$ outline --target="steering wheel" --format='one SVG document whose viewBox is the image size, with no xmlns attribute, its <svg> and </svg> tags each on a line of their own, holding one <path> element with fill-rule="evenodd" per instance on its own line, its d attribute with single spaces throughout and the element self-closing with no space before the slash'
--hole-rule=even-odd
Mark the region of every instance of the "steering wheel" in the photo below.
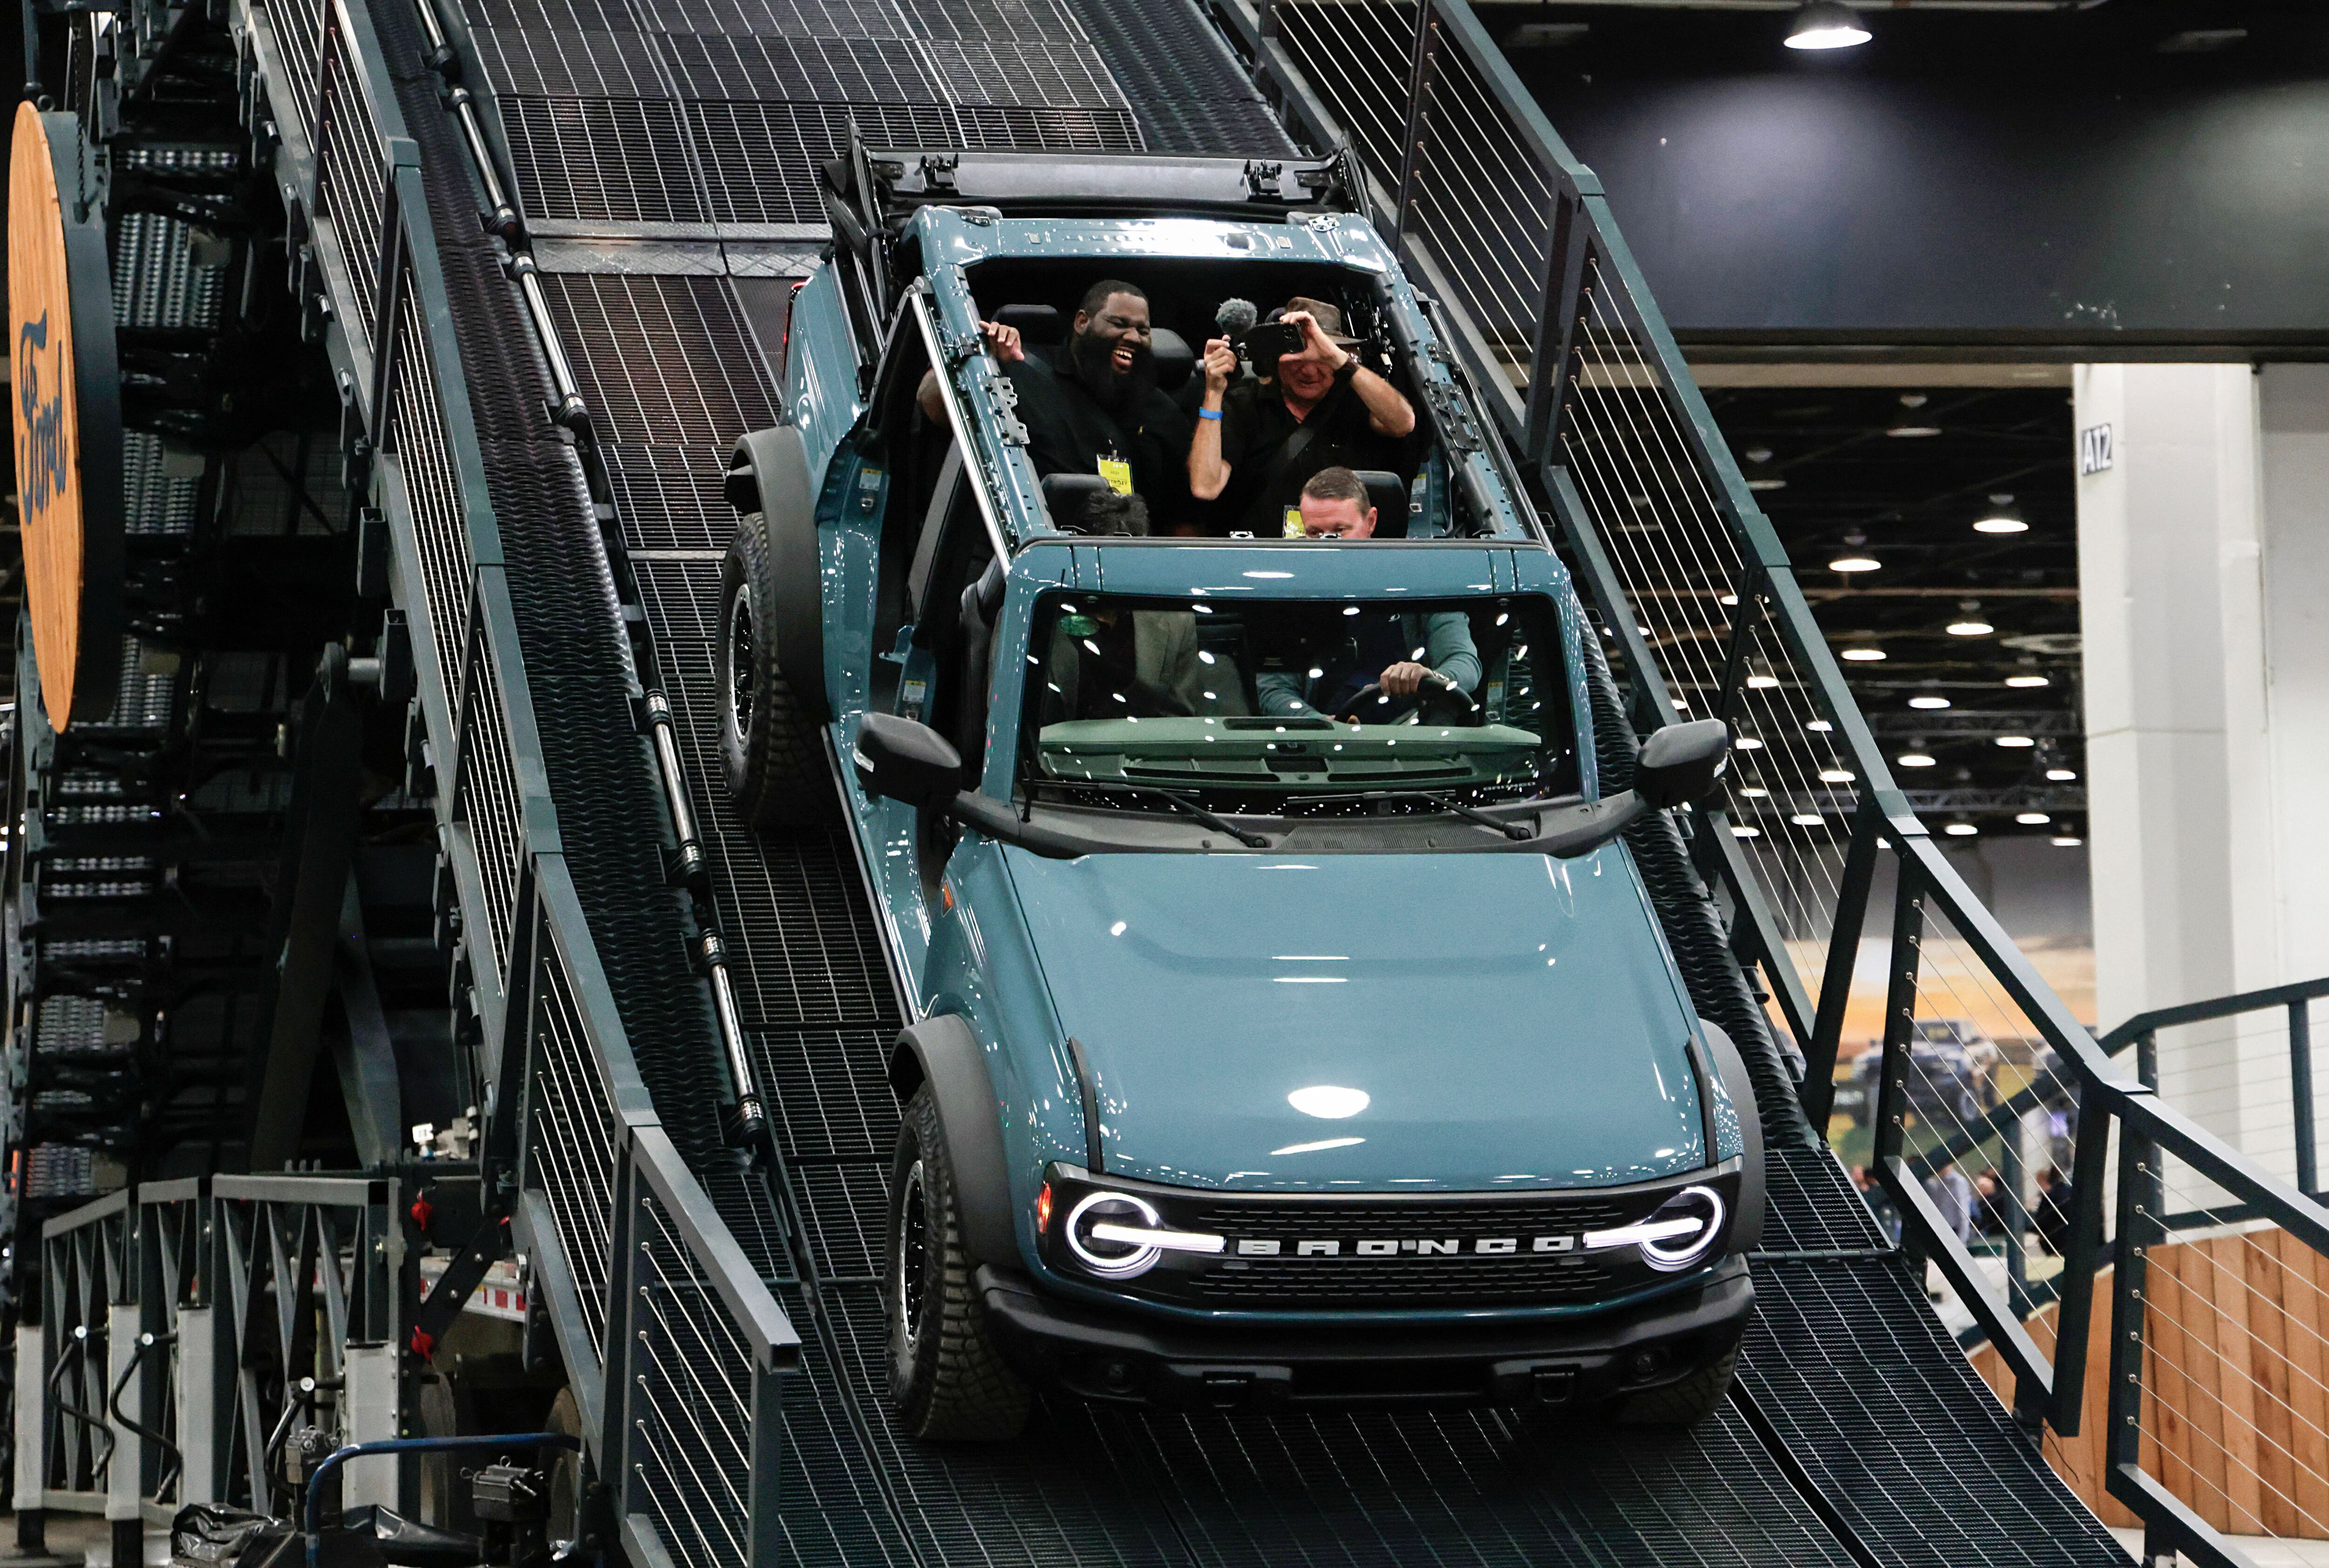
<svg viewBox="0 0 2329 1568">
<path fill-rule="evenodd" d="M 1420 722 L 1420 707 L 1428 692 L 1420 687 L 1414 692 L 1401 697 L 1386 693 L 1381 681 L 1369 684 L 1355 694 L 1345 706 L 1346 711 L 1338 717 L 1339 722 L 1386 724 L 1399 722 L 1403 714 L 1410 724 Z M 1376 710 L 1363 714 L 1361 710 L 1369 707 Z"/>
<path fill-rule="evenodd" d="M 1424 709 L 1435 700 L 1443 700 L 1460 709 L 1458 718 L 1468 713 L 1471 704 L 1452 681 L 1436 671 L 1429 671 L 1416 691 L 1403 696 L 1386 693 L 1380 681 L 1371 683 L 1353 695 L 1340 718 L 1341 722 L 1385 724 L 1403 722 L 1413 725 L 1424 722 Z M 1371 713 L 1363 711 L 1371 705 L 1377 710 Z"/>
</svg>

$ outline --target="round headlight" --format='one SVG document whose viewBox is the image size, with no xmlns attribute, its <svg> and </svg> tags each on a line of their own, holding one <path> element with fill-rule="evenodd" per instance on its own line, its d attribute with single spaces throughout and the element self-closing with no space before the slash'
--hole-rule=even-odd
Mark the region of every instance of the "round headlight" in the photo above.
<svg viewBox="0 0 2329 1568">
<path fill-rule="evenodd" d="M 1162 1256 L 1160 1248 L 1100 1238 L 1092 1235 L 1092 1226 L 1104 1222 L 1152 1230 L 1160 1228 L 1159 1211 L 1144 1200 L 1127 1194 L 1102 1191 L 1085 1196 L 1070 1212 L 1063 1230 L 1067 1244 L 1080 1263 L 1093 1272 L 1113 1279 L 1129 1278 L 1149 1271 Z"/>
<path fill-rule="evenodd" d="M 1701 1262 L 1720 1240 L 1727 1210 L 1720 1195 L 1708 1187 L 1693 1186 L 1674 1195 L 1652 1215 L 1647 1225 L 1664 1231 L 1688 1220 L 1695 1228 L 1644 1239 L 1639 1243 L 1642 1256 L 1653 1269 L 1674 1272 Z"/>
</svg>

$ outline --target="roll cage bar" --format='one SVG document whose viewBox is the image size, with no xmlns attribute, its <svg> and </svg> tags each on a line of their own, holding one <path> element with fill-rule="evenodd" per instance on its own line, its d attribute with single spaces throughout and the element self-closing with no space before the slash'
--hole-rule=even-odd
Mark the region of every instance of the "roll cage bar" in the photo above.
<svg viewBox="0 0 2329 1568">
<path fill-rule="evenodd" d="M 853 230 L 835 215 L 833 257 L 841 299 L 858 348 L 859 385 L 865 412 L 852 437 L 860 452 L 876 453 L 891 436 L 890 417 L 900 406 L 898 378 L 926 367 L 937 371 L 950 426 L 969 463 L 983 519 L 999 554 L 1005 559 L 1032 540 L 1057 533 L 1024 451 L 1027 434 L 1015 414 L 1016 390 L 987 358 L 977 328 L 977 309 L 961 267 L 938 267 L 894 279 L 888 271 L 898 239 L 932 221 L 983 221 L 980 211 L 951 202 L 919 202 L 901 211 L 900 234 L 870 205 Z M 1473 516 L 1491 522 L 1473 537 L 1545 539 L 1495 422 L 1480 417 L 1476 393 L 1434 319 L 1435 313 L 1398 272 L 1351 267 L 1352 276 L 1371 280 L 1376 314 L 1415 396 L 1419 418 L 1446 459 L 1449 478 Z M 1127 164 L 1210 165 L 1215 174 L 1236 160 L 1120 159 Z M 1032 163 L 999 155 L 976 155 L 981 163 Z M 881 158 L 853 143 L 853 158 Z M 1302 210 L 1287 206 L 1278 215 L 1297 217 Z"/>
</svg>

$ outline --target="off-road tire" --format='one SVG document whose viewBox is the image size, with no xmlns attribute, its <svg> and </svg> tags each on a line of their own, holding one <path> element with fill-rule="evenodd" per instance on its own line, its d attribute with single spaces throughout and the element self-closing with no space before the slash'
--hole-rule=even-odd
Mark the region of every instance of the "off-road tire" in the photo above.
<svg viewBox="0 0 2329 1568">
<path fill-rule="evenodd" d="M 1674 1384 L 1622 1398 L 1614 1415 L 1617 1424 L 1627 1426 L 1694 1426 L 1712 1413 L 1726 1397 L 1740 1357 L 1739 1347 L 1735 1345 L 1714 1362 Z"/>
<path fill-rule="evenodd" d="M 579 1450 L 543 1449 L 541 1459 L 548 1471 L 549 1491 L 546 1527 L 551 1540 L 580 1540 L 581 1534 L 580 1514 L 581 1457 Z M 544 1430 L 578 1439 L 584 1437 L 579 1404 L 570 1386 L 559 1388 L 544 1422 Z"/>
<path fill-rule="evenodd" d="M 995 1441 L 1018 1436 L 1029 1416 L 1030 1389 L 996 1352 L 966 1248 L 954 1172 L 935 1096 L 926 1083 L 916 1090 L 905 1107 L 891 1172 L 884 1238 L 884 1302 L 889 1331 L 891 1402 L 900 1427 L 915 1437 L 932 1440 Z M 918 1306 L 910 1323 L 910 1283 Z"/>
<path fill-rule="evenodd" d="M 478 1530 L 470 1488 L 460 1477 L 460 1454 L 439 1451 L 414 1456 L 418 1469 L 418 1520 L 429 1526 L 475 1534 Z M 449 1371 L 443 1370 L 419 1384 L 416 1403 L 417 1435 L 434 1438 L 470 1435 L 480 1431 L 471 1391 L 457 1385 Z"/>
<path fill-rule="evenodd" d="M 723 771 L 736 810 L 749 827 L 762 828 L 830 824 L 837 815 L 837 803 L 819 725 L 805 716 L 788 674 L 777 667 L 778 607 L 783 601 L 775 576 L 774 557 L 761 512 L 741 516 L 723 561 L 717 655 Z M 803 679 L 821 679 L 820 672 L 803 672 Z"/>
</svg>

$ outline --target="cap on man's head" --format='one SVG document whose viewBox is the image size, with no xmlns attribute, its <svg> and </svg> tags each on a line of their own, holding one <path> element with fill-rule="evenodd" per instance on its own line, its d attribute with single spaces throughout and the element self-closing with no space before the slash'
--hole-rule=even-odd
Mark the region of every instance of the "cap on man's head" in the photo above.
<svg viewBox="0 0 2329 1568">
<path fill-rule="evenodd" d="M 1294 312 L 1306 312 L 1315 319 L 1323 333 L 1332 342 L 1345 348 L 1356 346 L 1360 341 L 1345 333 L 1343 314 L 1338 307 L 1322 301 L 1304 296 L 1295 296 L 1288 299 L 1277 314 L 1275 320 Z"/>
</svg>

